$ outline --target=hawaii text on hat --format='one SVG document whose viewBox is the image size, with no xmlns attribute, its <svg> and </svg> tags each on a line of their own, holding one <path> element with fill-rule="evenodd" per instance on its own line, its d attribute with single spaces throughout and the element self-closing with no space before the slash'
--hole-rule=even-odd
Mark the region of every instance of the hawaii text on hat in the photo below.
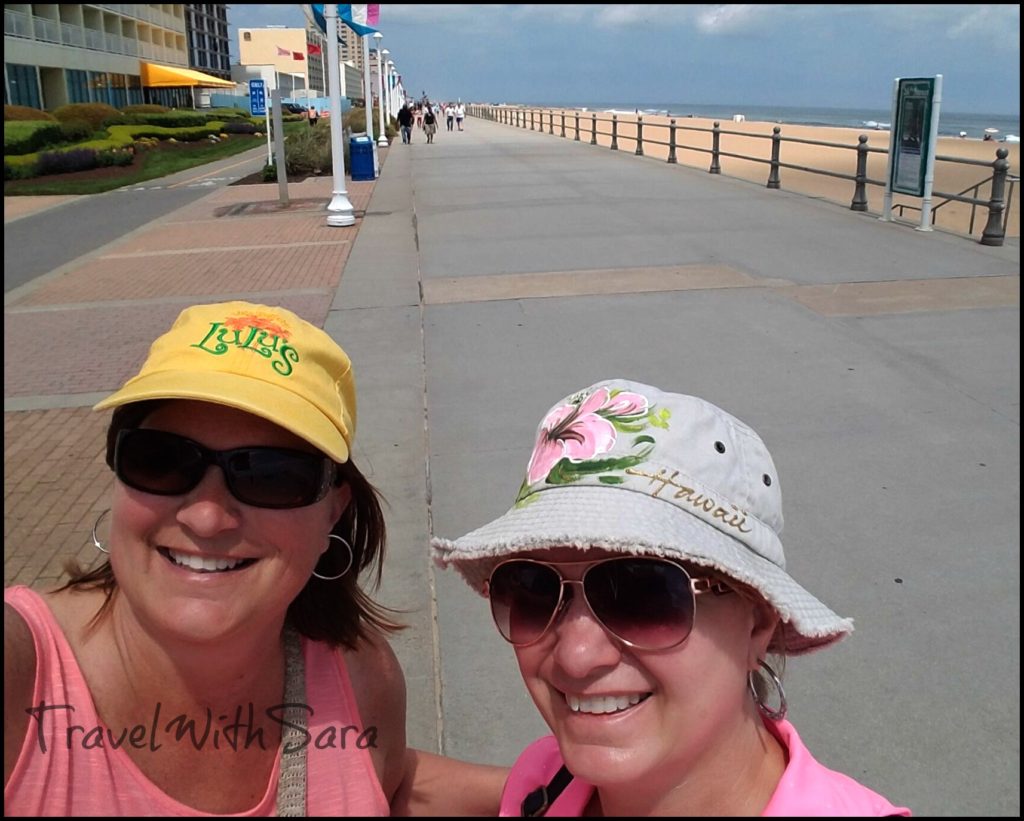
<svg viewBox="0 0 1024 821">
<path fill-rule="evenodd" d="M 286 309 L 236 301 L 189 307 L 180 314 L 170 330 L 153 342 L 142 370 L 119 390 L 96 405 L 97 410 L 153 399 L 190 399 L 226 405 L 260 416 L 296 434 L 338 462 L 347 461 L 355 432 L 356 402 L 353 373 L 348 356 L 327 333 Z"/>
<path fill-rule="evenodd" d="M 825 646 L 852 631 L 852 621 L 838 617 L 787 574 L 781 538 L 783 523 L 780 485 L 774 463 L 761 438 L 747 425 L 711 403 L 697 397 L 665 392 L 649 385 L 614 378 L 569 395 L 549 410 L 540 424 L 526 474 L 513 507 L 503 516 L 456 540 L 436 539 L 432 542 L 438 563 L 452 565 L 479 591 L 496 562 L 513 553 L 565 546 L 664 556 L 711 567 L 759 591 L 777 611 L 783 623 L 773 650 L 794 654 Z"/>
</svg>

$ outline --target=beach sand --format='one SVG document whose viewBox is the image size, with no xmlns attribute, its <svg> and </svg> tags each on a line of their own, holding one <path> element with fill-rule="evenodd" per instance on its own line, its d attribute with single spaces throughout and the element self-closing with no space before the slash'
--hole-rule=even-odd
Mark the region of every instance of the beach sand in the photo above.
<svg viewBox="0 0 1024 821">
<path fill-rule="evenodd" d="M 843 147 L 821 146 L 783 140 L 780 146 L 780 162 L 854 176 L 856 170 L 858 137 L 866 134 L 868 148 L 888 150 L 889 131 L 757 122 L 720 121 L 720 151 L 761 159 L 765 162 L 720 156 L 721 174 L 766 184 L 769 177 L 773 127 L 779 126 L 781 137 L 835 143 Z M 997 149 L 1006 148 L 1010 176 L 1020 175 L 1020 144 L 942 137 L 938 141 L 932 204 L 934 227 L 979 238 L 987 223 L 991 182 L 965 194 L 985 201 L 985 205 L 974 207 L 972 228 L 972 205 L 944 199 L 943 193 L 958 194 L 991 177 Z M 780 189 L 820 197 L 849 207 L 855 192 L 855 181 L 783 167 L 779 171 Z M 677 163 L 706 170 L 710 167 L 713 119 L 676 118 Z M 567 140 L 575 137 L 575 114 L 579 114 L 580 141 L 590 143 L 593 113 L 597 116 L 598 145 L 611 146 L 611 113 L 564 110 Z M 644 156 L 664 161 L 668 158 L 669 117 L 643 115 Z M 867 180 L 879 183 L 865 185 L 869 214 L 882 214 L 887 154 L 870 152 L 868 156 Z M 893 194 L 893 219 L 919 225 L 921 198 Z M 636 115 L 617 115 L 617 142 L 619 151 L 636 153 Z M 1009 181 L 1005 193 L 1009 215 L 1006 237 L 1020 237 L 1020 183 L 1014 184 L 1011 202 Z M 939 160 L 943 156 L 979 161 L 985 165 L 969 165 Z M 561 109 L 554 109 L 554 136 L 561 137 Z M 548 110 L 544 111 L 544 133 L 548 133 Z M 917 210 L 905 208 L 901 217 L 900 204 Z"/>
</svg>

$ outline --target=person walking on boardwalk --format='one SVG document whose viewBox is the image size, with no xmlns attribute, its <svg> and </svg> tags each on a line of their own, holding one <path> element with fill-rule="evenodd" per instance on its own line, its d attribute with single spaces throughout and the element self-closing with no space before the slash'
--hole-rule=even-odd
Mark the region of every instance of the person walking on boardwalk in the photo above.
<svg viewBox="0 0 1024 821">
<path fill-rule="evenodd" d="M 403 144 L 409 144 L 411 140 L 413 117 L 412 113 L 407 105 L 403 105 L 399 111 L 396 118 L 399 124 L 402 137 Z"/>
<path fill-rule="evenodd" d="M 437 117 L 431 104 L 427 103 L 424 107 L 423 126 L 426 137 L 426 141 L 429 145 L 434 142 L 434 137 L 437 130 Z"/>
</svg>

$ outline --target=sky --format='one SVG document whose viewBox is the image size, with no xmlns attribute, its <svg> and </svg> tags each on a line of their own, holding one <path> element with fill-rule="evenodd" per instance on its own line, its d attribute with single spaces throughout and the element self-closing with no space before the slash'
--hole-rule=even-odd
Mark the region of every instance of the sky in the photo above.
<svg viewBox="0 0 1024 821">
<path fill-rule="evenodd" d="M 378 28 L 410 96 L 494 103 L 585 105 L 592 103 L 644 108 L 683 103 L 712 105 L 851 108 L 889 111 L 894 78 L 943 76 L 943 111 L 966 113 L 1020 115 L 1020 5 L 809 4 L 435 5 L 381 4 Z M 301 4 L 232 4 L 227 8 L 232 59 L 237 60 L 237 29 L 277 25 L 305 27 Z"/>
</svg>

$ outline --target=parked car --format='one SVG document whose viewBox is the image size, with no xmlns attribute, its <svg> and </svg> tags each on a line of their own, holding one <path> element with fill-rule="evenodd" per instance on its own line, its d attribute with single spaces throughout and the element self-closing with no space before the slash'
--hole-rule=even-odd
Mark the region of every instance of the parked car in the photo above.
<svg viewBox="0 0 1024 821">
<path fill-rule="evenodd" d="M 282 106 L 282 112 L 287 113 L 306 116 L 308 110 L 305 106 L 294 103 L 284 103 Z"/>
</svg>

